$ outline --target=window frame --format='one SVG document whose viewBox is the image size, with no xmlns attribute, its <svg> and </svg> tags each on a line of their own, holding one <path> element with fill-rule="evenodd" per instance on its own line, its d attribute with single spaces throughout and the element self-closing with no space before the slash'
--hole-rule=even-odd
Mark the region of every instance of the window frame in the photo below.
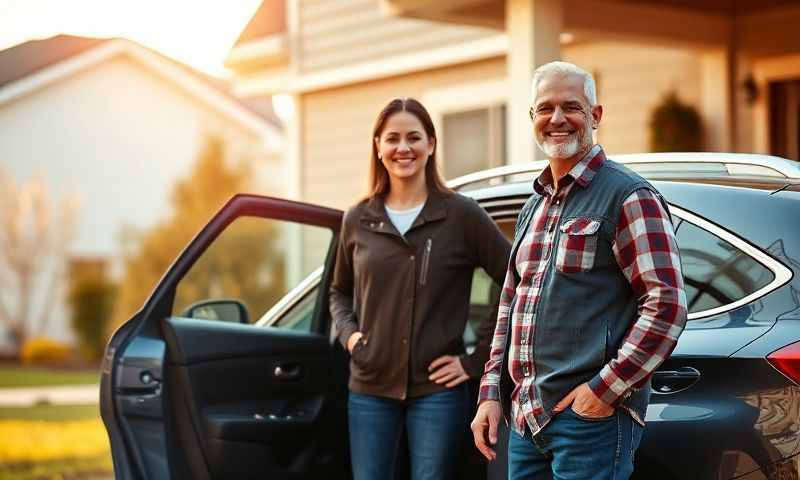
<svg viewBox="0 0 800 480">
<path fill-rule="evenodd" d="M 774 276 L 773 280 L 763 287 L 733 302 L 709 309 L 687 314 L 689 321 L 701 319 L 725 313 L 736 309 L 744 305 L 749 304 L 775 290 L 790 281 L 793 275 L 791 270 L 780 262 L 738 236 L 711 222 L 680 207 L 670 204 L 670 210 L 671 214 L 729 243 L 772 272 Z"/>
<path fill-rule="evenodd" d="M 489 110 L 490 131 L 495 131 L 494 127 L 491 123 L 494 115 L 492 108 L 506 107 L 506 118 L 508 114 L 508 95 L 507 81 L 500 79 L 486 81 L 466 83 L 443 88 L 428 90 L 422 96 L 421 100 L 428 110 L 439 137 L 437 146 L 437 150 L 442 168 L 446 173 L 447 168 L 446 161 L 447 157 L 444 145 L 444 117 L 449 114 L 454 114 L 483 109 Z M 507 164 L 507 159 L 501 159 L 486 167 L 486 169 L 494 168 Z M 509 141 L 509 134 L 499 141 L 505 144 L 503 150 L 508 154 L 510 148 Z M 491 149 L 492 140 L 490 137 L 489 141 Z M 507 127 L 508 117 L 504 121 Z"/>
</svg>

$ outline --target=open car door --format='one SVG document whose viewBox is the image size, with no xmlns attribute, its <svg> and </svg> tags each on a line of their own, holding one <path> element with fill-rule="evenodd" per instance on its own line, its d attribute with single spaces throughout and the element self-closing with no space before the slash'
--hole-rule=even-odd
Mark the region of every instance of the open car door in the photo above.
<svg viewBox="0 0 800 480">
<path fill-rule="evenodd" d="M 110 438 L 116 479 L 235 479 L 350 478 L 346 417 L 347 354 L 332 337 L 327 297 L 342 211 L 255 195 L 238 195 L 232 198 L 176 259 L 139 312 L 113 334 L 104 356 L 101 384 L 101 414 Z M 312 273 L 320 282 L 316 288 L 304 292 L 302 280 Z"/>
</svg>

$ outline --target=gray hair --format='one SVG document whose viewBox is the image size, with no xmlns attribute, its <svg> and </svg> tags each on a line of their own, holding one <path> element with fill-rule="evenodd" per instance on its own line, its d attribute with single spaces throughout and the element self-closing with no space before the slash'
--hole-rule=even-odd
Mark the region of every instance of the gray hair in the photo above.
<svg viewBox="0 0 800 480">
<path fill-rule="evenodd" d="M 568 62 L 558 61 L 555 61 L 542 65 L 534 71 L 531 87 L 532 95 L 531 105 L 535 104 L 537 93 L 538 95 L 538 86 L 542 79 L 550 75 L 575 75 L 583 78 L 584 92 L 590 106 L 594 106 L 597 104 L 596 85 L 593 77 L 590 73 L 574 64 Z"/>
</svg>

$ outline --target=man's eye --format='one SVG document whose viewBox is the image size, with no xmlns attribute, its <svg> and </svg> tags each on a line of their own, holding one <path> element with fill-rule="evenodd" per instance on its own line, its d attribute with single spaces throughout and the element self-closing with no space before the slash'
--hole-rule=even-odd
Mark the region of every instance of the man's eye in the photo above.
<svg viewBox="0 0 800 480">
<path fill-rule="evenodd" d="M 565 111 L 569 112 L 570 113 L 577 113 L 582 111 L 582 109 L 580 106 L 576 105 L 572 105 L 565 107 Z"/>
<path fill-rule="evenodd" d="M 539 113 L 549 113 L 553 111 L 553 107 L 547 106 L 544 106 L 537 108 L 536 112 Z"/>
</svg>

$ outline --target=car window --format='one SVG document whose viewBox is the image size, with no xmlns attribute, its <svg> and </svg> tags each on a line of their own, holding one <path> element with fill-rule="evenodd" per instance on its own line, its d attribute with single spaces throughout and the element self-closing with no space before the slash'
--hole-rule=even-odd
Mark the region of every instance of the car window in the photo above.
<svg viewBox="0 0 800 480">
<path fill-rule="evenodd" d="M 319 289 L 318 283 L 315 287 L 308 292 L 298 301 L 294 303 L 273 322 L 269 327 L 298 331 L 307 332 L 311 331 L 313 316 Z"/>
<path fill-rule="evenodd" d="M 244 216 L 237 218 L 216 238 L 177 285 L 173 315 L 212 320 L 253 323 L 260 318 L 303 279 L 323 265 L 334 233 L 325 228 L 303 225 L 285 221 Z M 284 322 L 285 328 L 310 330 L 316 296 L 310 295 L 291 309 L 293 316 Z"/>
<path fill-rule="evenodd" d="M 773 272 L 730 243 L 688 221 L 682 221 L 676 235 L 682 262 L 689 313 L 700 312 L 732 303 L 768 285 L 774 278 Z"/>
<path fill-rule="evenodd" d="M 463 338 L 468 353 L 473 352 L 477 339 L 476 332 L 481 322 L 489 315 L 496 314 L 492 310 L 499 300 L 500 290 L 500 286 L 495 284 L 489 275 L 481 268 L 476 268 L 473 275 L 468 319 Z M 497 222 L 498 226 L 505 236 L 511 241 L 512 240 L 515 223 L 515 219 L 505 219 Z"/>
</svg>

